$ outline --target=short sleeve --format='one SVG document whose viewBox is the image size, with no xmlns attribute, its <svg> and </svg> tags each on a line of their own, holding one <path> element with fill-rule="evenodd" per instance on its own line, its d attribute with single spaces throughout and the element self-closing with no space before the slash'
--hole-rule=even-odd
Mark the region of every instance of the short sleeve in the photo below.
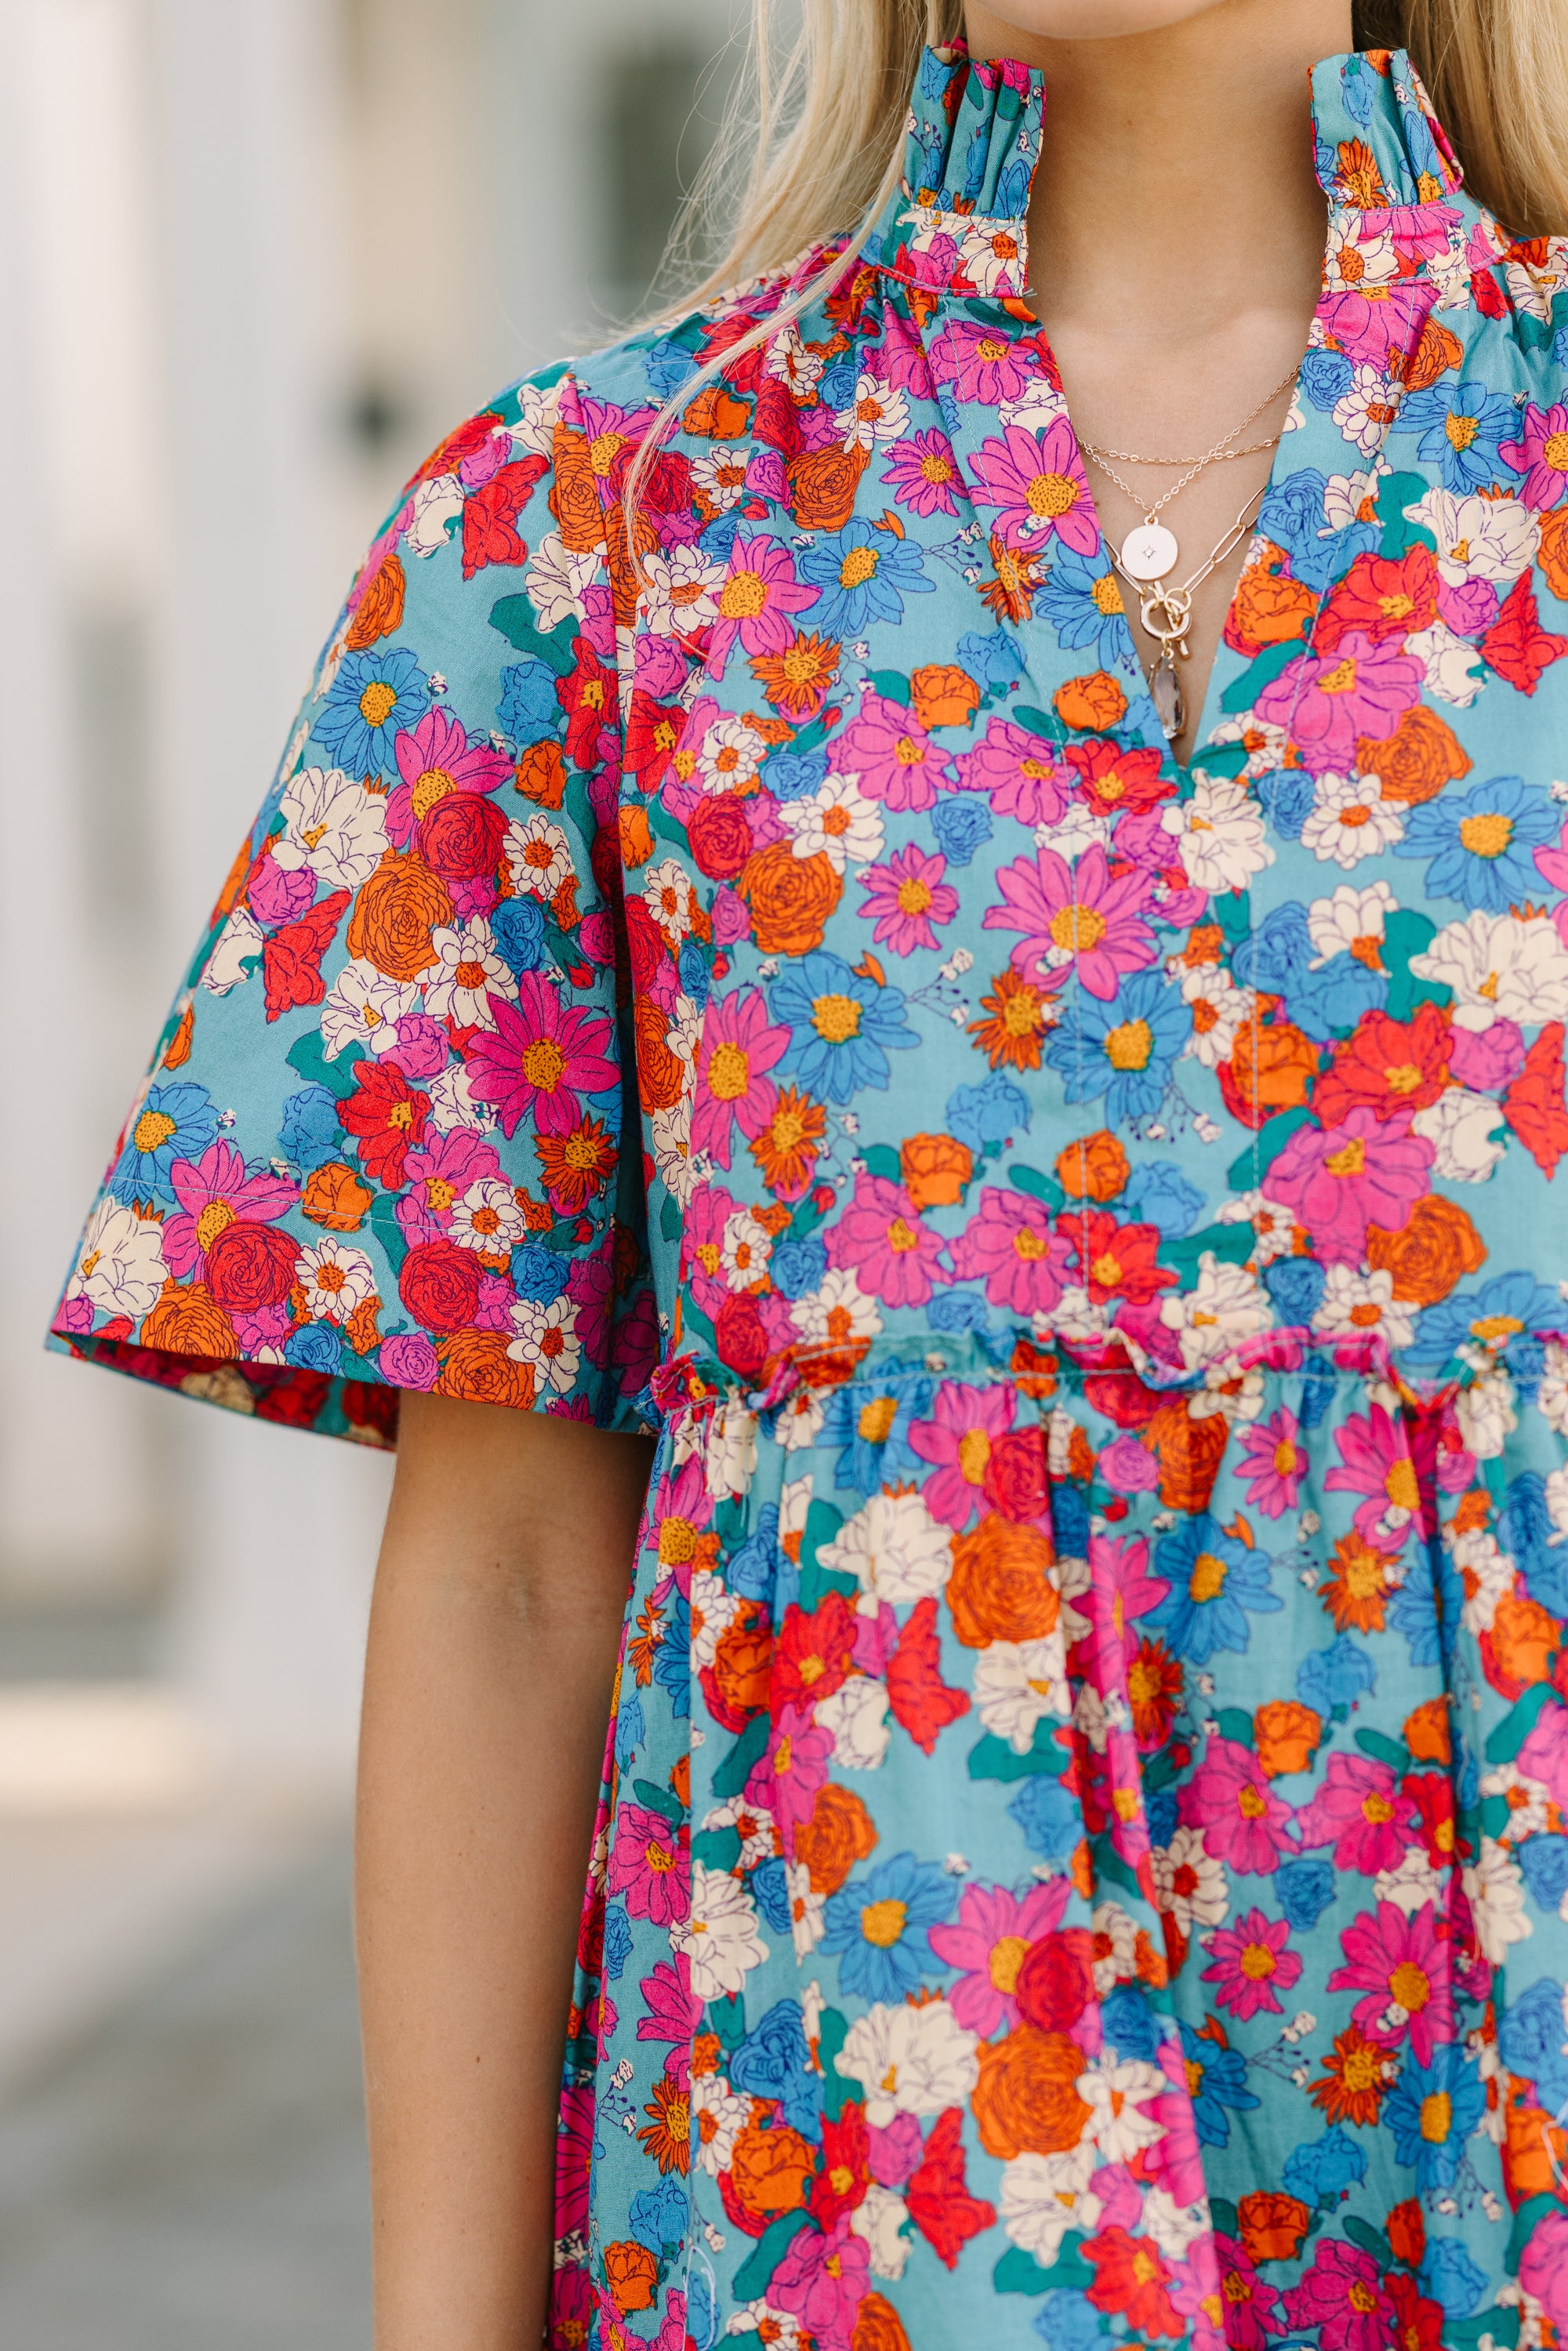
<svg viewBox="0 0 1568 2351">
<path fill-rule="evenodd" d="M 560 372 L 517 385 L 446 439 L 409 486 L 355 579 L 263 808 L 236 858 L 114 1152 L 52 1325 L 52 1345 L 240 1411 L 373 1442 L 393 1441 L 398 1392 L 410 1387 L 634 1427 L 654 1353 L 628 1006 L 617 820 L 621 765 L 614 605 L 601 499 L 574 379 Z"/>
</svg>

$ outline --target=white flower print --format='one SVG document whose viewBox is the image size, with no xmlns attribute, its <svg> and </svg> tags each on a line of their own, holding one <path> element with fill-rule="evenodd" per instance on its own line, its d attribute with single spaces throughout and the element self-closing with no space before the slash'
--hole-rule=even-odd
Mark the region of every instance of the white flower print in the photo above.
<svg viewBox="0 0 1568 2351">
<path fill-rule="evenodd" d="M 367 1254 L 329 1236 L 316 1245 L 300 1251 L 297 1280 L 304 1293 L 307 1312 L 311 1319 L 340 1325 L 349 1321 L 357 1308 L 375 1291 L 374 1267 Z"/>
<path fill-rule="evenodd" d="M 497 952 L 490 925 L 485 917 L 476 917 L 453 926 L 437 927 L 431 935 L 439 961 L 433 976 L 423 981 L 426 1011 L 434 1018 L 464 1028 L 493 1029 L 496 1024 L 491 996 L 507 1000 L 517 998 L 517 984 L 509 967 Z"/>
<path fill-rule="evenodd" d="M 1406 518 L 1428 531 L 1436 543 L 1438 572 L 1447 586 L 1459 586 L 1473 579 L 1489 580 L 1500 593 L 1534 562 L 1541 531 L 1536 518 L 1520 499 L 1459 496 L 1436 486 L 1404 511 Z"/>
<path fill-rule="evenodd" d="M 847 862 L 866 863 L 880 856 L 884 844 L 884 827 L 880 807 L 860 790 L 857 777 L 837 773 L 827 776 L 814 793 L 779 805 L 778 819 L 790 838 L 794 855 L 802 859 L 821 853 L 826 855 L 838 873 L 844 873 Z"/>
<path fill-rule="evenodd" d="M 1385 937 L 1387 917 L 1397 911 L 1398 904 L 1388 883 L 1381 878 L 1365 887 L 1342 883 L 1330 896 L 1312 901 L 1308 907 L 1308 927 L 1314 951 L 1313 968 L 1321 968 L 1340 953 L 1350 953 L 1372 969 L 1381 968 L 1381 947 Z"/>
<path fill-rule="evenodd" d="M 535 811 L 528 819 L 509 821 L 503 843 L 503 852 L 513 885 L 519 892 L 549 902 L 575 872 L 568 834 L 543 811 Z"/>
<path fill-rule="evenodd" d="M 1483 1182 L 1503 1157 L 1504 1144 L 1494 1137 L 1503 1122 L 1502 1105 L 1490 1097 L 1451 1084 L 1437 1100 L 1417 1111 L 1411 1119 L 1412 1130 L 1435 1146 L 1434 1176 L 1455 1182 Z"/>
<path fill-rule="evenodd" d="M 528 1228 L 514 1188 L 502 1178 L 487 1176 L 477 1179 L 453 1206 L 449 1237 L 455 1244 L 505 1259 L 514 1245 L 524 1238 Z"/>
<path fill-rule="evenodd" d="M 1403 837 L 1403 820 L 1398 805 L 1383 799 L 1381 781 L 1375 775 L 1340 777 L 1328 772 L 1318 778 L 1313 806 L 1302 826 L 1301 843 L 1322 861 L 1334 862 L 1346 871 L 1368 856 L 1383 854 Z"/>
<path fill-rule="evenodd" d="M 366 790 L 362 783 L 340 771 L 308 768 L 297 772 L 282 796 L 279 809 L 286 820 L 286 831 L 272 841 L 270 852 L 276 863 L 286 871 L 307 867 L 330 890 L 357 890 L 377 868 L 386 847 L 384 797 Z"/>
<path fill-rule="evenodd" d="M 1457 1026 L 1475 1034 L 1486 1031 L 1500 1019 L 1532 1025 L 1568 1015 L 1568 953 L 1552 921 L 1545 915 L 1492 914 L 1479 909 L 1439 931 L 1425 951 L 1411 957 L 1410 969 L 1418 977 L 1433 980 L 1451 989 L 1456 1001 L 1450 1017 Z"/>
<path fill-rule="evenodd" d="M 1167 1847 L 1153 1847 L 1151 1859 L 1159 1908 L 1171 1916 L 1184 1935 L 1190 1937 L 1196 1928 L 1222 1925 L 1229 1908 L 1227 1877 L 1222 1861 L 1207 1854 L 1202 1830 L 1184 1826 L 1176 1828 Z"/>
<path fill-rule="evenodd" d="M 1312 1318 L 1312 1328 L 1328 1337 L 1350 1337 L 1376 1331 L 1393 1350 L 1408 1346 L 1413 1339 L 1416 1305 L 1394 1298 L 1394 1276 L 1385 1270 L 1359 1270 L 1343 1263 L 1326 1268 L 1324 1290 Z"/>
<path fill-rule="evenodd" d="M 418 1008 L 419 998 L 416 987 L 388 977 L 369 962 L 356 958 L 345 966 L 323 1002 L 319 1019 L 326 1060 L 334 1060 L 347 1048 L 355 1044 L 375 1055 L 383 1055 L 398 1047 L 397 1022 Z"/>
<path fill-rule="evenodd" d="M 1194 887 L 1214 892 L 1239 890 L 1274 860 L 1275 852 L 1267 840 L 1264 822 L 1255 799 L 1240 778 L 1213 777 L 1195 769 L 1195 789 L 1188 800 L 1166 803 L 1161 817 L 1162 827 L 1178 841 L 1182 865 Z"/>
<path fill-rule="evenodd" d="M 857 448 L 869 454 L 877 444 L 897 440 L 907 432 L 909 424 L 908 404 L 903 393 L 875 375 L 863 371 L 857 379 L 854 400 L 842 409 L 835 412 L 834 422 L 841 436 L 841 444 L 846 451 Z"/>
<path fill-rule="evenodd" d="M 563 1293 L 547 1305 L 532 1300 L 516 1299 L 510 1312 L 516 1335 L 508 1345 L 507 1354 L 533 1367 L 537 1385 L 564 1395 L 576 1384 L 582 1347 L 576 1330 L 577 1310 L 575 1302 Z"/>
<path fill-rule="evenodd" d="M 898 2111 L 932 2116 L 948 2105 L 965 2104 L 978 2080 L 977 2036 L 958 2024 L 947 2001 L 939 1998 L 917 2008 L 877 2002 L 852 2022 L 835 2061 L 838 2073 L 864 2085 L 866 2122 L 885 2129 Z"/>
<path fill-rule="evenodd" d="M 1031 1746 L 1040 1721 L 1065 1719 L 1071 1704 L 1061 1627 L 1056 1634 L 1020 1643 L 995 1642 L 980 1652 L 976 1664 L 973 1694 L 976 1709 L 986 1729 L 1005 1740 L 1015 1753 L 1026 1754 Z"/>
<path fill-rule="evenodd" d="M 156 1218 L 141 1218 L 132 1208 L 106 1196 L 94 1210 L 66 1289 L 67 1299 L 85 1298 L 95 1309 L 110 1315 L 125 1315 L 138 1321 L 155 1306 L 166 1278 L 161 1224 Z"/>
<path fill-rule="evenodd" d="M 820 1556 L 823 1567 L 857 1577 L 871 1614 L 883 1601 L 900 1604 L 941 1593 L 952 1568 L 951 1531 L 936 1521 L 919 1492 L 890 1493 L 879 1491 L 849 1520 L 831 1543 L 822 1546 Z"/>
<path fill-rule="evenodd" d="M 1046 2268 L 1056 2259 L 1067 2231 L 1092 2233 L 1102 2206 L 1090 2187 L 1097 2161 L 1093 2143 L 1086 2137 L 1073 2148 L 1047 2156 L 1026 2151 L 1004 2165 L 999 2202 L 1006 2234 Z"/>
<path fill-rule="evenodd" d="M 745 1885 L 727 1872 L 711 1869 L 695 1861 L 690 1913 L 685 1919 L 672 1924 L 669 1936 L 674 1949 L 688 1958 L 693 1995 L 703 2001 L 723 2000 L 742 1991 L 747 1972 L 766 1960 L 768 1951 L 759 1933 L 755 1901 Z"/>
<path fill-rule="evenodd" d="M 812 1710 L 815 1723 L 833 1735 L 835 1761 L 841 1767 L 855 1770 L 877 1769 L 885 1759 L 891 1734 L 887 1720 L 888 1695 L 884 1683 L 863 1675 L 853 1675 Z"/>
</svg>

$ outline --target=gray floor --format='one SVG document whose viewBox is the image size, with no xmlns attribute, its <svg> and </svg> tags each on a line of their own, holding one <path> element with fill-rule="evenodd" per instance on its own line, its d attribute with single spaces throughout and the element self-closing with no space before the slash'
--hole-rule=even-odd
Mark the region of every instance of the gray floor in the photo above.
<svg viewBox="0 0 1568 2351">
<path fill-rule="evenodd" d="M 150 1991 L 129 2003 L 0 2108 L 0 2342 L 6 2351 L 364 2351 L 369 2343 L 366 2193 L 349 1914 L 349 1855 L 342 1841 L 206 1938 Z"/>
</svg>

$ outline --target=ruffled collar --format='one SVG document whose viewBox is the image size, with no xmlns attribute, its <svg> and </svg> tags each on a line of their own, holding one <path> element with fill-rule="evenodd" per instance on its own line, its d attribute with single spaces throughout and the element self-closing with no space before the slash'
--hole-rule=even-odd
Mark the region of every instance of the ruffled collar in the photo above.
<svg viewBox="0 0 1568 2351">
<path fill-rule="evenodd" d="M 1014 59 L 977 60 L 962 43 L 924 51 L 911 98 L 901 185 L 882 210 L 864 248 L 869 261 L 931 293 L 1005 300 L 1023 298 L 1028 276 L 1026 216 L 1046 111 L 1046 87 L 1040 72 Z M 1310 91 L 1316 171 L 1332 207 L 1342 213 L 1405 213 L 1444 203 L 1460 184 L 1461 171 L 1406 52 L 1351 52 L 1324 59 L 1312 70 Z"/>
</svg>

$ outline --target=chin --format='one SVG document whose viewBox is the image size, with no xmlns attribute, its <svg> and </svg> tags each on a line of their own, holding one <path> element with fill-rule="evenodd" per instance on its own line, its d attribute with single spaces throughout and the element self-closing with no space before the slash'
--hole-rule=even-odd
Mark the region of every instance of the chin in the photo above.
<svg viewBox="0 0 1568 2351">
<path fill-rule="evenodd" d="M 1104 39 L 1134 36 L 1166 28 L 1210 12 L 1223 0 L 1007 0 L 993 11 L 1001 22 L 1021 33 L 1047 39 Z"/>
</svg>

